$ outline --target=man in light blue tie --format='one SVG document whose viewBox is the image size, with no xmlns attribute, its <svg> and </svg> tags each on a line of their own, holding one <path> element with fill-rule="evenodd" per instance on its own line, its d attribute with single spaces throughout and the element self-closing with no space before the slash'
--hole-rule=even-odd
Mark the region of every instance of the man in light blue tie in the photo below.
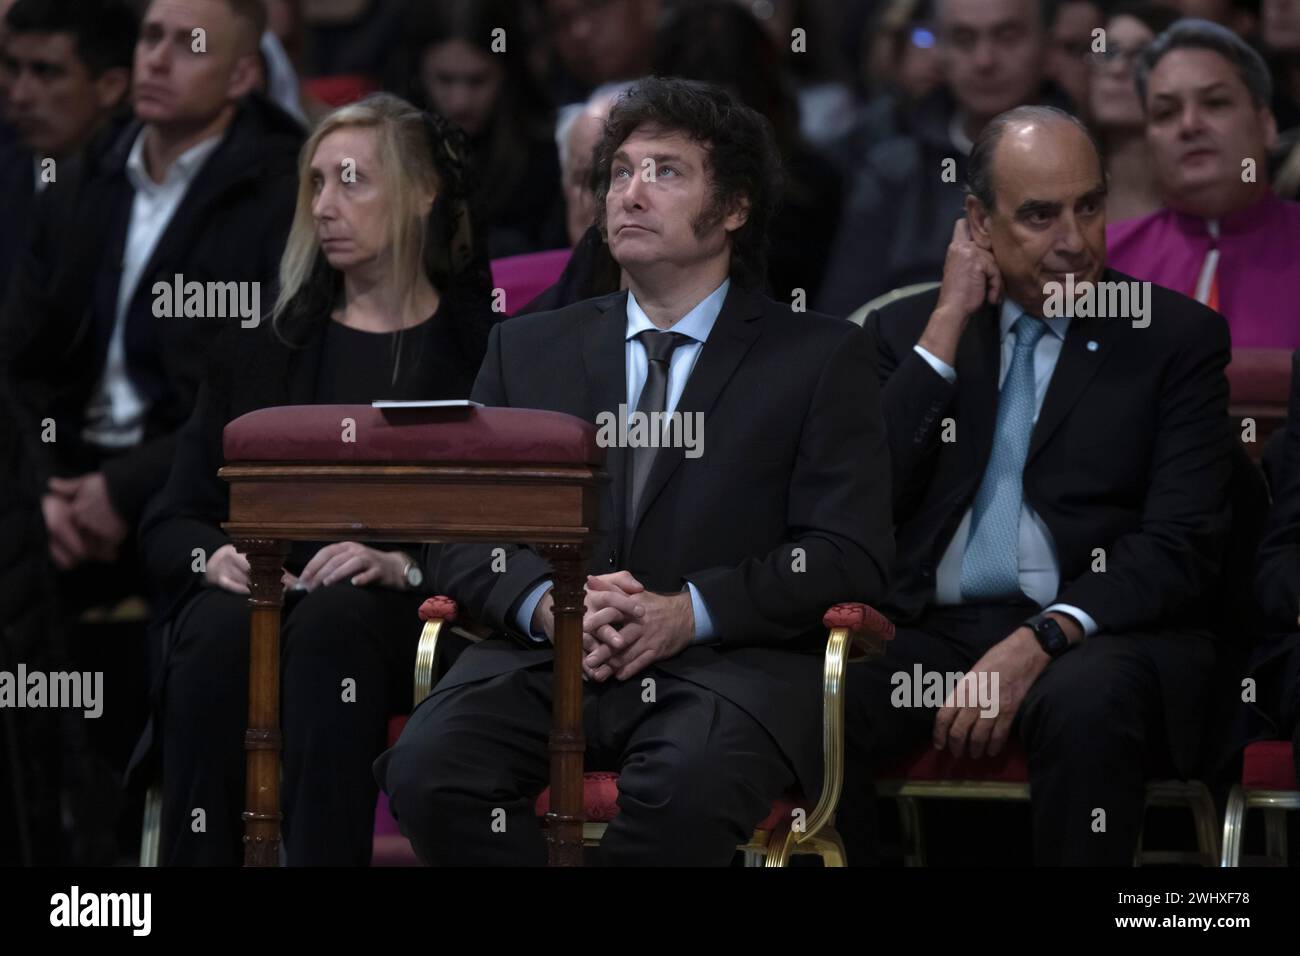
<svg viewBox="0 0 1300 956">
<path fill-rule="evenodd" d="M 1219 578 L 1232 450 L 1224 371 L 1229 355 L 1227 327 L 1221 316 L 1169 290 L 1141 286 L 1105 265 L 1105 178 L 1094 141 L 1077 119 L 1049 107 L 1020 107 L 990 121 L 971 151 L 965 218 L 956 223 L 940 289 L 901 299 L 865 320 L 877 344 L 892 462 L 898 560 L 889 608 L 900 628 L 885 658 L 852 672 L 848 686 L 849 768 L 839 821 L 852 860 L 871 860 L 875 848 L 870 778 L 893 759 L 910 756 L 926 741 L 958 761 L 1000 756 L 1013 736 L 1028 758 L 1038 863 L 1128 864 L 1137 845 L 1147 780 L 1197 772 L 1202 712 L 1216 650 L 1207 623 Z"/>
</svg>

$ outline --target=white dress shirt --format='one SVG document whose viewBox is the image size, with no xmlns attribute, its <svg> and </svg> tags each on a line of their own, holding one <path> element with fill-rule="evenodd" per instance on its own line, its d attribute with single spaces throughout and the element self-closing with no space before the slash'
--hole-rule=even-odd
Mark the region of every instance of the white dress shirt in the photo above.
<svg viewBox="0 0 1300 956">
<path fill-rule="evenodd" d="M 221 142 L 221 135 L 211 137 L 193 146 L 173 161 L 161 183 L 156 183 L 147 172 L 144 154 L 144 139 L 148 132 L 147 126 L 136 138 L 126 163 L 125 172 L 134 190 L 134 195 L 126 239 L 114 321 L 103 372 L 86 411 L 87 424 L 82 434 L 85 441 L 102 447 L 121 448 L 137 445 L 143 439 L 143 419 L 148 407 L 129 377 L 126 360 L 124 337 L 127 314 L 143 272 L 152 257 L 158 242 L 205 161 Z"/>
<path fill-rule="evenodd" d="M 1042 608 L 1057 596 L 1060 581 L 1059 562 L 1050 531 L 1025 498 L 1022 502 L 1019 526 L 1019 575 L 1021 590 Z M 968 507 L 936 570 L 935 604 L 950 605 L 963 603 L 960 584 L 962 565 L 970 530 L 972 509 Z M 1035 346 L 1033 357 L 1035 392 L 1034 422 L 1036 423 L 1071 320 L 1068 316 L 1044 319 L 1050 333 L 1042 335 Z M 1009 299 L 1004 299 L 999 316 L 1000 353 L 999 390 L 1007 373 L 1014 353 L 1015 337 L 1010 330 L 1025 311 Z M 1049 611 L 1059 611 L 1077 619 L 1087 636 L 1096 633 L 1098 626 L 1092 617 L 1078 607 L 1057 603 L 1045 608 Z M 917 344 L 914 349 L 937 372 L 950 382 L 956 382 L 957 370 Z"/>
</svg>

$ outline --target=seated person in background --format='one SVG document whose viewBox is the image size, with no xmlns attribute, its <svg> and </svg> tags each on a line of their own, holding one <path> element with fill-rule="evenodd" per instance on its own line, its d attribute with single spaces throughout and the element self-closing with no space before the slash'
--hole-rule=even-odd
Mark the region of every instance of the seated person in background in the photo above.
<svg viewBox="0 0 1300 956">
<path fill-rule="evenodd" d="M 849 315 L 875 297 L 902 286 L 940 279 L 954 219 L 961 215 L 966 162 L 974 138 L 991 118 L 1022 103 L 1069 104 L 1061 90 L 1047 79 L 1045 69 L 1054 5 L 1043 0 L 945 0 L 937 5 L 936 29 L 944 76 L 943 87 L 898 117 L 898 133 L 871 144 L 867 154 L 852 157 L 844 207 L 816 308 L 833 314 Z"/>
<path fill-rule="evenodd" d="M 849 670 L 846 705 L 848 763 L 838 822 L 851 860 L 868 861 L 876 854 L 872 773 L 925 745 L 975 757 L 999 754 L 1014 730 L 1026 750 L 1032 791 L 1036 860 L 1040 863 L 1130 865 L 1143 820 L 1145 783 L 1152 775 L 1197 771 L 1202 713 L 1215 658 L 1215 641 L 1203 625 L 1224 549 L 1232 440 L 1227 413 L 1228 332 L 1222 317 L 1180 295 L 1152 286 L 1146 316 L 1071 317 L 1048 305 L 1053 281 L 1122 282 L 1129 278 L 1106 268 L 1104 238 L 1105 184 L 1098 150 L 1079 120 L 1051 108 L 1021 107 L 991 121 L 972 150 L 966 220 L 956 223 L 941 289 L 903 298 L 866 318 L 877 345 L 891 455 L 899 561 L 889 609 L 899 627 L 883 658 Z M 947 680 L 968 675 L 937 712 L 914 687 L 899 707 L 898 673 L 911 677 L 915 669 Z"/>
<path fill-rule="evenodd" d="M 5 17 L 7 38 L 0 47 L 1 68 L 13 78 L 8 116 L 18 132 L 19 143 L 0 150 L 0 299 L 2 303 L 9 273 L 24 247 L 33 215 L 36 195 L 58 177 L 59 167 L 77 155 L 123 106 L 130 86 L 132 57 L 138 28 L 136 14 L 126 0 L 19 0 Z"/>
<path fill-rule="evenodd" d="M 159 708 L 163 783 L 162 863 L 237 865 L 240 851 L 247 697 L 249 564 L 219 527 L 228 516 L 228 486 L 219 478 L 224 424 L 250 410 L 275 405 L 464 398 L 482 359 L 493 315 L 487 264 L 470 214 L 463 168 L 464 138 L 454 127 L 385 93 L 330 113 L 305 147 L 294 222 L 281 267 L 281 290 L 273 319 L 254 329 L 228 329 L 193 418 L 184 426 L 170 480 L 141 525 L 142 548 L 151 575 L 169 602 L 163 617 L 164 664 Z M 420 625 L 421 577 L 412 559 L 399 551 L 348 542 L 294 547 L 287 562 L 283 655 L 284 806 L 289 863 L 366 865 L 370 857 L 376 789 L 369 767 L 385 743 L 387 717 L 409 710 L 411 677 Z M 207 832 L 191 830 L 191 810 L 206 809 Z M 340 702 L 344 677 L 356 679 L 355 701 Z M 205 570 L 194 572 L 195 548 L 206 556 Z"/>
<path fill-rule="evenodd" d="M 619 808 L 599 847 L 604 863 L 726 865 L 778 797 L 797 780 L 813 800 L 821 783 L 821 616 L 834 602 L 880 598 L 892 553 L 886 449 L 871 347 L 859 328 L 839 319 L 794 311 L 755 292 L 765 273 L 762 249 L 775 202 L 778 171 L 774 142 L 762 117 L 717 88 L 683 79 L 646 79 L 615 105 L 598 152 L 596 193 L 602 231 L 629 278 L 630 289 L 553 312 L 512 319 L 496 327 L 471 397 L 488 405 L 561 410 L 594 421 L 624 405 L 641 413 L 689 415 L 704 443 L 688 454 L 679 428 L 669 447 L 608 447 L 598 527 L 605 533 L 591 554 L 583 623 L 584 719 L 587 768 L 619 771 Z M 507 634 L 468 648 L 415 712 L 398 742 L 375 766 L 402 830 L 429 864 L 541 864 L 547 853 L 533 804 L 547 784 L 554 602 L 582 597 L 551 595 L 551 564 L 534 550 L 510 547 L 505 573 L 495 573 L 490 545 L 432 548 L 434 588 L 462 602 L 478 621 Z M 498 806 L 506 815 L 503 829 L 491 822 Z"/>
<path fill-rule="evenodd" d="M 1108 256 L 1113 267 L 1193 297 L 1226 316 L 1235 348 L 1296 348 L 1300 343 L 1300 204 L 1280 200 L 1269 187 L 1267 159 L 1278 132 L 1270 109 L 1271 79 L 1262 57 L 1232 31 L 1207 21 L 1180 20 L 1148 46 L 1138 63 L 1137 80 L 1146 115 L 1147 137 L 1165 209 L 1107 229 Z"/>
<path fill-rule="evenodd" d="M 134 121 L 72 168 L 60 167 L 57 185 L 46 192 L 28 249 L 12 275 L 0 326 L 0 369 L 8 376 L 20 427 L 39 480 L 50 552 L 59 574 L 60 606 L 69 611 L 118 599 L 141 588 L 133 533 L 146 504 L 166 481 L 179 429 L 192 409 L 216 329 L 243 321 L 239 315 L 158 317 L 155 285 L 186 281 L 233 283 L 270 292 L 292 213 L 293 166 L 303 133 L 286 114 L 251 92 L 260 75 L 257 46 L 264 16 L 261 0 L 154 0 L 145 14 L 134 63 Z M 195 28 L 206 29 L 207 53 L 192 53 Z M 239 307 L 223 295 L 228 312 Z"/>
<path fill-rule="evenodd" d="M 1115 8 L 1105 20 L 1105 50 L 1090 52 L 1089 121 L 1102 146 L 1108 185 L 1106 220 L 1111 225 L 1154 212 L 1163 206 L 1147 140 L 1144 109 L 1137 92 L 1134 76 L 1135 65 L 1142 52 L 1154 38 L 1178 18 L 1168 7 L 1139 1 Z"/>
<path fill-rule="evenodd" d="M 632 84 L 614 83 L 598 88 L 585 103 L 566 106 L 561 111 L 555 128 L 560 160 L 567 236 L 572 250 L 559 278 L 519 310 L 517 314 L 551 311 L 586 299 L 602 296 L 627 287 L 622 271 L 611 255 L 607 243 L 595 224 L 596 209 L 592 188 L 594 152 L 613 104 Z"/>
<path fill-rule="evenodd" d="M 554 112 L 534 74 L 529 31 L 524 28 L 522 0 L 442 0 L 412 4 L 404 52 L 412 78 L 411 98 L 453 122 L 466 132 L 481 191 L 478 200 L 488 227 L 488 253 L 494 259 L 564 247 L 561 211 L 560 169 L 553 133 Z M 498 48 L 498 30 L 507 38 L 504 49 Z"/>
<path fill-rule="evenodd" d="M 1300 352 L 1294 353 L 1292 362 L 1291 395 L 1287 421 L 1276 456 L 1272 441 L 1267 455 L 1273 499 L 1267 530 L 1259 551 L 1255 583 L 1256 599 L 1274 636 L 1260 645 L 1252 657 L 1250 673 L 1257 680 L 1259 709 L 1273 722 L 1276 737 L 1292 739 L 1297 783 L 1300 788 Z"/>
</svg>

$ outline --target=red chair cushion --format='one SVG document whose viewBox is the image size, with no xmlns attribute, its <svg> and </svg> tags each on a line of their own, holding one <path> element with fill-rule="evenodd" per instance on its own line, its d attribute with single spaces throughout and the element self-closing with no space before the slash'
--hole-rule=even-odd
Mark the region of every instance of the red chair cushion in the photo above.
<svg viewBox="0 0 1300 956">
<path fill-rule="evenodd" d="M 367 95 L 380 89 L 380 85 L 368 76 L 357 74 L 341 74 L 307 79 L 303 84 L 305 92 L 311 97 L 331 107 L 338 107 L 358 101 Z"/>
<path fill-rule="evenodd" d="M 1292 357 L 1292 351 L 1288 349 L 1234 348 L 1229 366 L 1226 371 L 1230 387 L 1230 401 L 1235 404 L 1270 404 L 1286 406 L 1289 400 Z"/>
<path fill-rule="evenodd" d="M 1297 782 L 1292 743 L 1287 741 L 1257 741 L 1246 746 L 1243 756 L 1242 787 L 1246 789 L 1295 790 L 1300 789 Z"/>
<path fill-rule="evenodd" d="M 226 461 L 427 463 L 431 462 L 571 464 L 601 465 L 605 451 L 597 445 L 595 427 L 576 417 L 552 411 L 509 408 L 445 408 L 379 409 L 366 405 L 303 405 L 266 408 L 247 413 L 224 426 L 224 452 Z M 356 424 L 350 431 L 354 441 L 343 441 L 345 417 Z"/>
<path fill-rule="evenodd" d="M 608 823 L 618 814 L 619 808 L 617 803 L 619 774 L 611 772 L 592 772 L 584 774 L 583 794 L 585 819 L 589 823 Z M 778 799 L 765 819 L 756 828 L 764 830 L 773 830 L 781 821 L 790 820 L 796 809 L 803 808 L 810 813 L 812 808 L 802 794 L 792 793 Z M 550 811 L 550 788 L 548 787 L 537 799 L 535 811 L 538 817 L 543 817 Z"/>
<path fill-rule="evenodd" d="M 512 316 L 551 286 L 560 278 L 572 255 L 572 249 L 566 248 L 495 259 L 490 263 L 494 287 L 505 290 L 505 313 Z"/>
<path fill-rule="evenodd" d="M 458 604 L 452 599 L 443 595 L 436 595 L 425 600 L 420 607 L 418 613 L 421 620 L 425 622 L 440 620 L 449 623 L 455 620 L 458 612 Z"/>
<path fill-rule="evenodd" d="M 938 751 L 928 744 L 907 758 L 877 774 L 879 779 L 919 782 L 950 781 L 977 781 L 1019 783 L 1028 783 L 1027 758 L 1022 748 L 1016 741 L 1009 741 L 997 757 L 983 757 L 977 760 L 969 757 L 954 758 L 948 750 Z"/>
</svg>

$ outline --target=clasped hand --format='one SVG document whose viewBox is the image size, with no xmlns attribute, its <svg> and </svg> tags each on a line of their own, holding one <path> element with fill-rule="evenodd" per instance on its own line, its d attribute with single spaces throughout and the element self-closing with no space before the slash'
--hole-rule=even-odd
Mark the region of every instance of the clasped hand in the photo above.
<svg viewBox="0 0 1300 956">
<path fill-rule="evenodd" d="M 585 679 L 600 683 L 612 677 L 625 681 L 657 661 L 673 657 L 694 641 L 695 623 L 690 593 L 686 589 L 673 595 L 650 592 L 628 571 L 587 577 L 583 626 L 583 671 Z M 548 591 L 534 613 L 534 628 L 544 630 L 548 638 L 554 637 L 552 592 Z"/>
</svg>

